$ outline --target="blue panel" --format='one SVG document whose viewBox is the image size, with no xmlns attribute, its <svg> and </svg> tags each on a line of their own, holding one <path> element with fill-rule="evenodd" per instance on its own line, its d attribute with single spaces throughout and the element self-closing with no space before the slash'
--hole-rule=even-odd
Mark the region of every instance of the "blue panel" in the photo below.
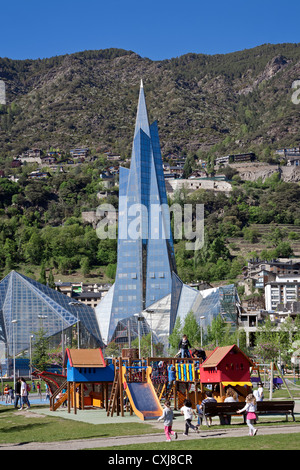
<svg viewBox="0 0 300 470">
<path fill-rule="evenodd" d="M 95 367 L 91 368 L 85 367 L 80 368 L 74 367 L 70 367 L 68 363 L 67 372 L 67 380 L 70 382 L 114 382 L 114 369 L 110 366 L 99 368 Z"/>
</svg>

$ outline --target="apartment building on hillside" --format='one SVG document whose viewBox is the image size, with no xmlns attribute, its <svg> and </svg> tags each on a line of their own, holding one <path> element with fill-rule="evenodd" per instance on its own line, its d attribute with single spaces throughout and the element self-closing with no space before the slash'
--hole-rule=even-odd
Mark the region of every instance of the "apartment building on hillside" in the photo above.
<svg viewBox="0 0 300 470">
<path fill-rule="evenodd" d="M 300 275 L 284 275 L 282 276 L 276 276 L 276 280 L 266 284 L 265 289 L 265 302 L 266 310 L 270 312 L 273 311 L 284 308 L 288 305 L 290 306 L 296 302 L 300 299 Z"/>
</svg>

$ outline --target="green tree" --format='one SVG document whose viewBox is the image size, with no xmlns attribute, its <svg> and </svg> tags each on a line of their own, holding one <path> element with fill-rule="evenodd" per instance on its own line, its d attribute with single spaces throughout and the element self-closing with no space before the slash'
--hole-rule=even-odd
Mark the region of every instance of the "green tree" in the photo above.
<svg viewBox="0 0 300 470">
<path fill-rule="evenodd" d="M 186 316 L 184 320 L 184 324 L 182 330 L 182 334 L 188 335 L 187 336 L 192 347 L 196 347 L 200 346 L 201 338 L 201 334 L 200 327 L 193 312 L 191 310 Z"/>
<path fill-rule="evenodd" d="M 55 282 L 53 274 L 53 271 L 51 267 L 49 271 L 48 282 L 48 286 L 53 289 L 55 289 L 56 285 L 55 287 Z"/>
<path fill-rule="evenodd" d="M 142 336 L 140 341 L 141 347 L 141 357 L 151 357 L 151 333 L 148 334 L 143 336 Z M 163 351 L 163 345 L 160 343 L 156 343 L 158 344 L 153 343 L 153 353 L 154 357 L 160 357 Z M 132 347 L 138 348 L 139 342 L 138 343 L 138 338 L 135 338 L 132 342 Z"/>
<path fill-rule="evenodd" d="M 206 344 L 209 344 L 214 346 L 212 347 L 220 346 L 224 345 L 224 341 L 226 325 L 221 315 L 219 315 L 213 319 L 211 323 L 212 324 L 207 326 Z"/>
<path fill-rule="evenodd" d="M 38 282 L 40 282 L 40 283 L 45 285 L 47 284 L 46 273 L 45 265 L 46 264 L 42 263 L 40 273 L 40 278 L 39 276 Z"/>
<path fill-rule="evenodd" d="M 297 336 L 297 332 L 299 334 L 298 324 L 299 320 L 298 322 L 294 321 L 290 316 L 285 321 L 281 323 L 279 328 L 278 335 L 278 339 L 280 354 L 281 358 L 283 359 L 285 363 L 290 363 L 292 350 L 294 349 L 292 345 L 294 340 Z"/>
<path fill-rule="evenodd" d="M 30 203 L 35 206 L 40 206 L 44 207 L 47 203 L 49 199 L 50 195 L 50 192 L 48 188 L 44 183 L 37 181 L 33 182 L 35 183 L 29 183 L 26 187 L 24 191 L 25 196 Z"/>
<path fill-rule="evenodd" d="M 88 258 L 87 257 L 83 257 L 80 262 L 80 266 L 83 276 L 86 277 L 89 275 L 90 271 L 90 263 Z"/>
<path fill-rule="evenodd" d="M 43 241 L 41 237 L 40 233 L 38 230 L 34 230 L 29 240 L 26 244 L 24 248 L 24 252 L 25 260 L 29 262 L 30 263 L 38 265 L 41 261 L 43 256 Z"/>
<path fill-rule="evenodd" d="M 183 178 L 187 179 L 189 177 L 193 170 L 194 162 L 194 158 L 192 155 L 188 155 L 185 161 L 183 168 Z"/>
<path fill-rule="evenodd" d="M 182 327 L 180 318 L 179 316 L 176 320 L 173 330 L 170 336 L 169 335 L 170 353 L 171 355 L 175 355 L 178 351 L 178 347 L 182 334 Z"/>
<path fill-rule="evenodd" d="M 116 274 L 116 270 L 117 266 L 116 264 L 109 264 L 106 269 L 106 275 L 111 279 L 115 279 Z"/>
<path fill-rule="evenodd" d="M 35 339 L 33 343 L 32 362 L 33 367 L 40 371 L 44 371 L 47 369 L 48 365 L 49 358 L 48 354 L 49 346 L 49 339 L 46 335 L 46 330 L 42 327 L 38 332 L 34 332 Z"/>
<path fill-rule="evenodd" d="M 279 344 L 279 336 L 270 319 L 268 318 L 263 326 L 259 327 L 256 336 L 256 340 L 255 353 L 265 362 L 274 361 L 278 358 L 279 354 L 280 345 Z"/>
<path fill-rule="evenodd" d="M 97 256 L 97 259 L 100 265 L 107 265 L 112 263 L 112 264 L 116 263 L 117 259 L 117 240 L 113 239 L 106 239 L 102 240 L 99 240 Z"/>
<path fill-rule="evenodd" d="M 257 228 L 245 227 L 243 231 L 244 238 L 245 240 L 250 242 L 251 243 L 257 243 L 259 238 L 259 232 Z"/>
<path fill-rule="evenodd" d="M 108 344 L 105 350 L 105 356 L 108 357 L 119 357 L 121 354 L 121 345 L 117 343 L 114 341 L 112 341 L 112 342 Z"/>
</svg>

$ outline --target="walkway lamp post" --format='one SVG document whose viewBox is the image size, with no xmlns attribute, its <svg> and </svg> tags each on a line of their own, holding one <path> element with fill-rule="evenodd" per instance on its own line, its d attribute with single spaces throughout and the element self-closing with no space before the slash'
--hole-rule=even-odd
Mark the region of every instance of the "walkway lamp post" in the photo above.
<svg viewBox="0 0 300 470">
<path fill-rule="evenodd" d="M 150 314 L 150 326 L 151 348 L 151 357 L 153 357 L 153 334 L 152 319 L 152 315 L 154 312 L 154 310 L 150 310 L 146 309 L 146 312 Z"/>
<path fill-rule="evenodd" d="M 205 316 L 200 316 L 200 326 L 201 342 L 201 349 L 203 345 L 203 333 L 202 324 L 202 320 L 206 319 L 205 318 Z"/>
<path fill-rule="evenodd" d="M 13 324 L 12 330 L 13 336 L 13 377 L 14 389 L 15 391 L 16 379 L 16 354 L 15 339 L 16 341 L 15 325 L 17 324 L 18 320 L 14 319 L 11 323 Z"/>
<path fill-rule="evenodd" d="M 30 335 L 30 380 L 32 380 L 32 340 L 34 336 L 35 335 Z"/>
<path fill-rule="evenodd" d="M 139 360 L 141 357 L 141 341 L 140 326 L 140 322 L 143 320 L 143 316 L 139 314 L 135 314 L 133 315 L 137 318 L 138 328 L 138 336 L 139 352 Z"/>
</svg>

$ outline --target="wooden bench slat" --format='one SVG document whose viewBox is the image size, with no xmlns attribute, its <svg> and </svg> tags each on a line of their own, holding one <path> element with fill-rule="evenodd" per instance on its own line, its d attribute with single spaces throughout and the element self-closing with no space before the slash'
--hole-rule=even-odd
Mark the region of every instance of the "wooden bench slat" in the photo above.
<svg viewBox="0 0 300 470">
<path fill-rule="evenodd" d="M 237 411 L 241 409 L 245 406 L 245 402 L 221 402 L 223 403 L 215 402 L 208 402 L 203 404 L 203 415 L 206 417 L 237 414 Z M 257 402 L 257 414 L 284 414 L 286 415 L 291 414 L 294 422 L 295 420 L 294 413 L 294 409 L 295 401 L 285 401 L 267 401 Z"/>
</svg>

